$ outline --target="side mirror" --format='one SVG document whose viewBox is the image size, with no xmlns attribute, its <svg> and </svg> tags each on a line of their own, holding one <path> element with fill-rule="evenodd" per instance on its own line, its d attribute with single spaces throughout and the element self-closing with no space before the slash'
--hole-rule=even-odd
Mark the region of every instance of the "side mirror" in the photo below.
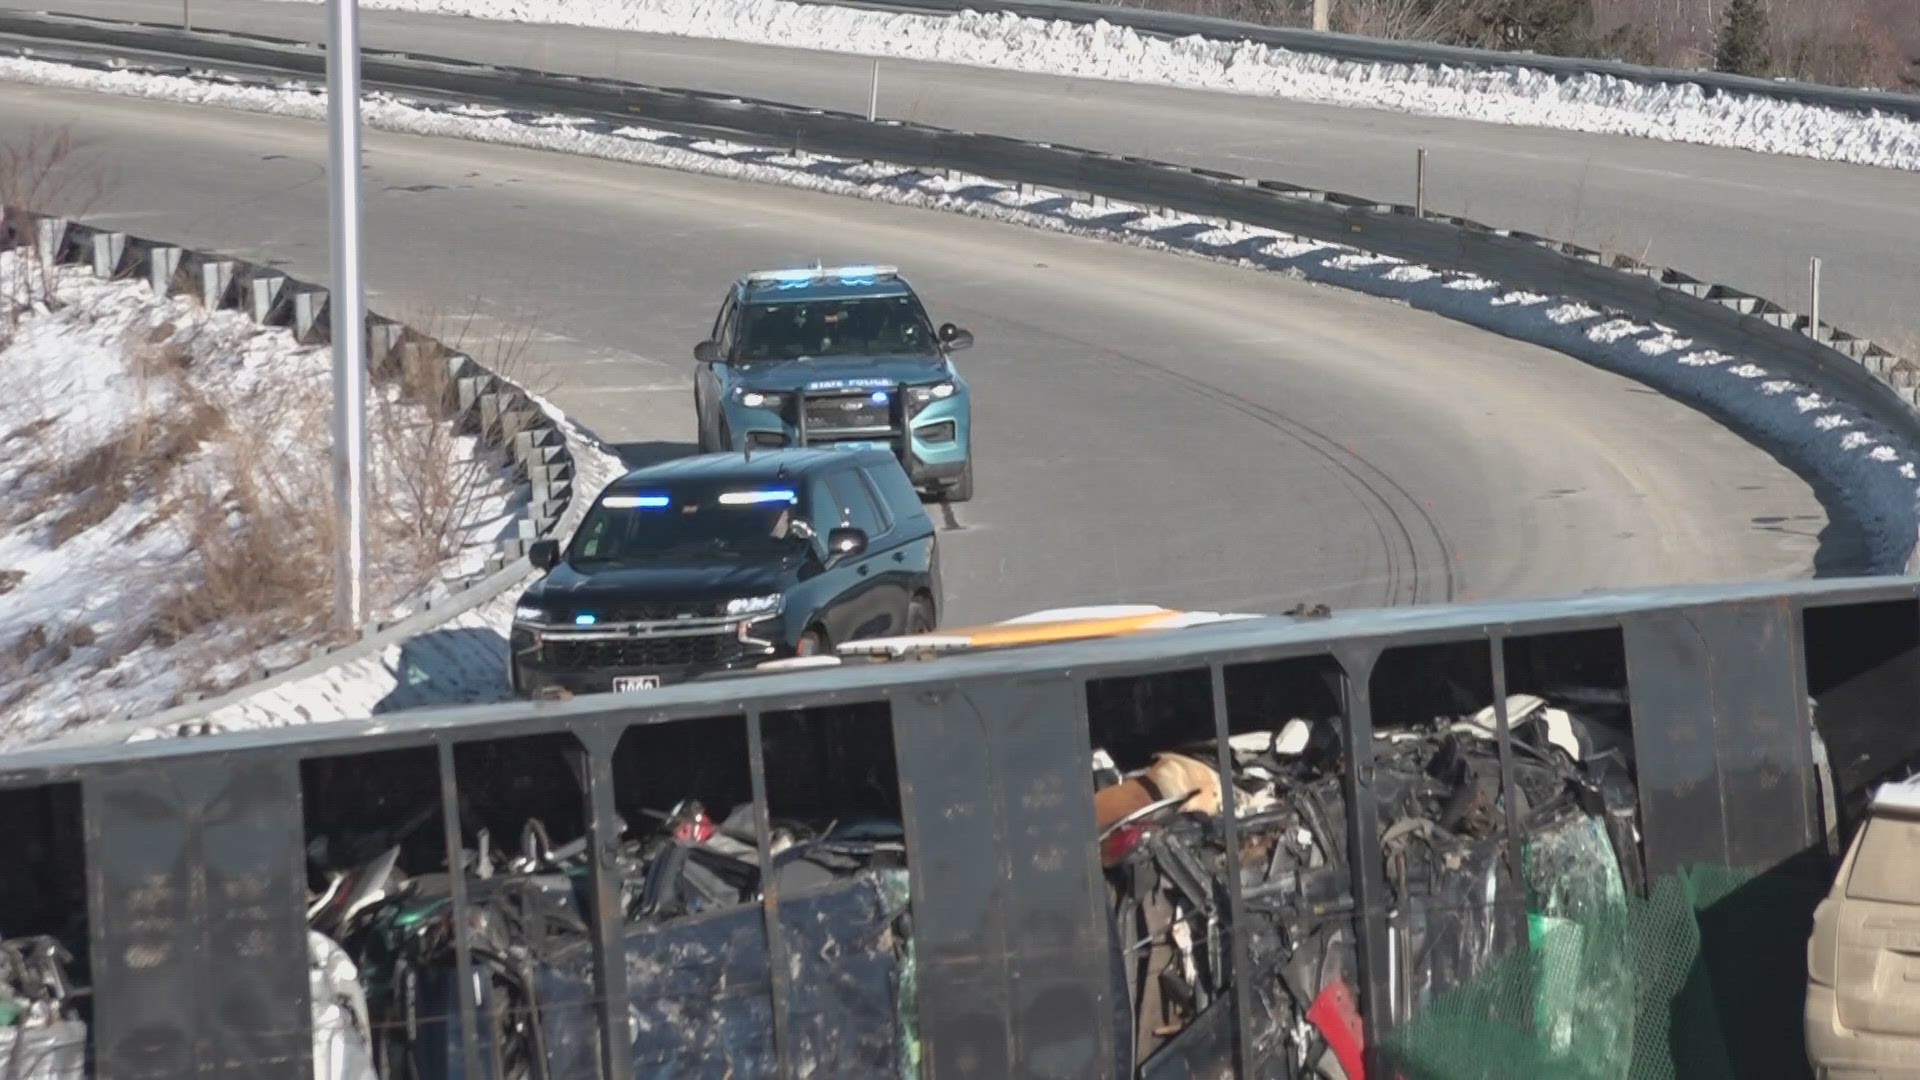
<svg viewBox="0 0 1920 1080">
<path fill-rule="evenodd" d="M 850 527 L 840 527 L 830 531 L 827 543 L 829 561 L 835 562 L 859 556 L 867 550 L 868 538 L 862 530 Z"/>
<path fill-rule="evenodd" d="M 701 342 L 695 346 L 693 354 L 696 361 L 704 363 L 717 362 L 720 358 L 718 343 L 711 340 Z"/>
<path fill-rule="evenodd" d="M 543 571 L 552 569 L 558 563 L 560 551 L 558 541 L 549 538 L 533 541 L 528 550 L 528 558 L 533 566 Z"/>
<path fill-rule="evenodd" d="M 970 347 L 974 341 L 973 335 L 968 331 L 952 323 L 947 323 L 940 326 L 938 330 L 938 336 L 943 347 L 949 352 L 962 350 Z"/>
</svg>

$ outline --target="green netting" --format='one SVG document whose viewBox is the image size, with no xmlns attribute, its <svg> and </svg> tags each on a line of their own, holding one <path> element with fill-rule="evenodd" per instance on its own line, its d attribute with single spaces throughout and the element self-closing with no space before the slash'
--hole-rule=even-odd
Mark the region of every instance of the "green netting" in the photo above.
<svg viewBox="0 0 1920 1080">
<path fill-rule="evenodd" d="M 1529 943 L 1463 986 L 1444 993 L 1382 1042 L 1406 1080 L 1474 1080 L 1515 1077 L 1564 1077 L 1570 1080 L 1731 1080 L 1735 1077 L 1807 1077 L 1801 1017 L 1804 988 L 1804 949 L 1823 882 L 1786 874 L 1756 876 L 1720 867 L 1698 867 L 1660 880 L 1646 899 L 1626 896 L 1610 859 L 1584 859 L 1606 836 L 1594 822 L 1535 839 L 1525 847 Z"/>
</svg>

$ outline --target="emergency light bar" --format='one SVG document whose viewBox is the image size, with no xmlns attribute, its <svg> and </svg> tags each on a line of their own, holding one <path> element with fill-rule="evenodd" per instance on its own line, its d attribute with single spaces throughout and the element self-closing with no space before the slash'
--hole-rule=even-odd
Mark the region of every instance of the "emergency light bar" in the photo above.
<svg viewBox="0 0 1920 1080">
<path fill-rule="evenodd" d="M 757 284 L 779 284 L 791 286 L 827 279 L 873 279 L 899 277 L 898 267 L 883 265 L 854 265 L 829 268 L 817 266 L 812 268 L 755 271 L 747 275 L 746 281 Z"/>
</svg>

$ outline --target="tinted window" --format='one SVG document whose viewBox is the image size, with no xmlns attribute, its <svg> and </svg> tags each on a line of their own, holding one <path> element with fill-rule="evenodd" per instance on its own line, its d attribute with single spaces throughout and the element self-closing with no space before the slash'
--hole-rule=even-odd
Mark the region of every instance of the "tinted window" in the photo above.
<svg viewBox="0 0 1920 1080">
<path fill-rule="evenodd" d="M 882 507 L 897 523 L 916 530 L 931 527 L 918 493 L 902 468 L 875 467 L 862 467 L 868 478 L 883 496 Z"/>
<path fill-rule="evenodd" d="M 843 469 L 826 477 L 826 483 L 842 520 L 834 524 L 845 524 L 862 530 L 870 537 L 877 537 L 886 532 L 888 527 L 871 493 L 855 470 Z"/>
<path fill-rule="evenodd" d="M 806 511 L 794 486 L 740 484 L 682 484 L 606 494 L 587 513 L 569 548 L 568 561 L 581 566 L 659 560 L 742 560 L 779 558 L 799 551 L 804 542 L 792 534 L 789 524 Z M 635 499 L 644 500 L 645 505 L 624 505 Z M 791 493 L 785 499 L 767 493 Z"/>
<path fill-rule="evenodd" d="M 729 294 L 717 319 L 714 335 L 721 357 L 728 357 L 732 353 L 737 335 L 739 310 L 733 296 Z"/>
<path fill-rule="evenodd" d="M 881 355 L 933 355 L 937 350 L 934 332 L 917 300 L 911 296 L 830 300 L 780 301 L 753 303 L 743 307 L 738 358 L 743 363 L 791 360 L 801 357 Z"/>
</svg>

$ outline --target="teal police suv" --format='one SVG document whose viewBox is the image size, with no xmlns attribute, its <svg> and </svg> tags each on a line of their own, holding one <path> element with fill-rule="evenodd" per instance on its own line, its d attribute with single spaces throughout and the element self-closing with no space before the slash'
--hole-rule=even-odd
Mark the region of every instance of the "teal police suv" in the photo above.
<svg viewBox="0 0 1920 1080">
<path fill-rule="evenodd" d="M 917 489 L 948 501 L 965 502 L 973 495 L 969 390 L 949 356 L 972 345 L 973 335 L 949 322 L 935 329 L 918 296 L 893 266 L 845 266 L 753 272 L 734 283 L 722 302 L 709 339 L 696 346 L 695 400 L 701 451 L 756 451 L 784 447 L 878 447 L 892 451 Z"/>
<path fill-rule="evenodd" d="M 518 600 L 509 636 L 511 689 L 523 697 L 558 689 L 573 694 L 646 689 L 783 658 L 829 653 L 838 642 L 934 631 L 941 588 L 935 527 L 900 463 L 888 450 L 785 449 L 760 453 L 716 453 L 684 458 L 631 472 L 609 484 L 595 499 L 564 549 L 553 539 L 538 540 L 528 551 L 531 562 L 545 572 Z"/>
</svg>

